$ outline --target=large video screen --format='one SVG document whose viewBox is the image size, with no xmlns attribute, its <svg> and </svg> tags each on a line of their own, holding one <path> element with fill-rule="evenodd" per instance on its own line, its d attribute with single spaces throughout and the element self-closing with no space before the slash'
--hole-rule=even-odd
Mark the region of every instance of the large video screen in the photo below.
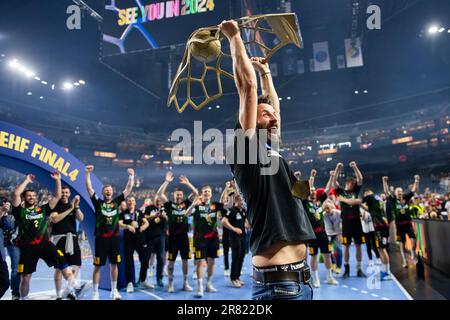
<svg viewBox="0 0 450 320">
<path fill-rule="evenodd" d="M 185 43 L 189 36 L 195 29 L 219 24 L 222 20 L 231 18 L 231 0 L 114 0 L 107 0 L 105 4 L 102 26 L 103 40 L 102 52 L 103 56 L 127 53 L 142 50 L 155 49 Z"/>
</svg>

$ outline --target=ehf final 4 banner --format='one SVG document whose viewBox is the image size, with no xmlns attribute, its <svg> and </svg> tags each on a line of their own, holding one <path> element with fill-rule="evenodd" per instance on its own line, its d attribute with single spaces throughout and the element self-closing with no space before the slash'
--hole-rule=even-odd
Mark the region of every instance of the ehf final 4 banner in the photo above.
<svg viewBox="0 0 450 320">
<path fill-rule="evenodd" d="M 102 55 L 105 56 L 129 53 L 135 51 L 156 49 L 185 43 L 192 32 L 198 28 L 220 24 L 222 20 L 231 18 L 231 0 L 106 0 L 103 14 L 102 31 Z"/>
</svg>

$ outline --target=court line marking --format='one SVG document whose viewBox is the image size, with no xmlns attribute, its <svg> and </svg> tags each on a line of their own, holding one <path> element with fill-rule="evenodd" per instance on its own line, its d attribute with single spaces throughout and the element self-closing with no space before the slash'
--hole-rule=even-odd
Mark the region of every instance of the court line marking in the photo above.
<svg viewBox="0 0 450 320">
<path fill-rule="evenodd" d="M 162 300 L 160 301 L 164 300 L 164 299 L 157 295 L 153 293 L 145 291 L 146 290 L 136 289 L 134 290 L 137 291 L 153 297 L 157 299 L 158 300 Z"/>
<path fill-rule="evenodd" d="M 395 274 L 390 273 L 391 276 L 394 281 L 403 293 L 407 298 L 409 300 L 415 300 L 412 297 L 407 291 L 401 284 L 398 280 L 394 275 Z"/>
</svg>

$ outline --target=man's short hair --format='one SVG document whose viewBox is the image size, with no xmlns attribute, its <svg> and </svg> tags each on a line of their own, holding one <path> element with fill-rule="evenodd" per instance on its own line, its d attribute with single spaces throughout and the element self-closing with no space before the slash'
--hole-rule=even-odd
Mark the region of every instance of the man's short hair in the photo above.
<svg viewBox="0 0 450 320">
<path fill-rule="evenodd" d="M 109 187 L 113 188 L 111 184 L 105 184 L 102 189 L 103 190 Z"/>
<path fill-rule="evenodd" d="M 269 96 L 267 95 L 262 95 L 258 96 L 257 105 L 258 103 L 258 105 L 263 103 L 266 104 L 272 105 L 272 103 Z"/>
<path fill-rule="evenodd" d="M 208 188 L 209 189 L 212 191 L 212 187 L 208 185 L 206 185 L 202 187 L 201 191 L 203 192 L 203 190 Z"/>
<path fill-rule="evenodd" d="M 184 192 L 183 189 L 177 187 L 173 189 L 175 190 L 173 191 L 174 193 L 179 191 Z"/>
<path fill-rule="evenodd" d="M 32 192 L 36 193 L 37 192 L 33 189 L 31 188 L 27 188 L 29 189 L 24 190 L 22 194 L 22 197 L 25 197 L 28 192 Z"/>
<path fill-rule="evenodd" d="M 66 185 L 64 185 L 60 188 L 63 189 L 69 189 L 70 191 L 70 187 Z"/>
</svg>

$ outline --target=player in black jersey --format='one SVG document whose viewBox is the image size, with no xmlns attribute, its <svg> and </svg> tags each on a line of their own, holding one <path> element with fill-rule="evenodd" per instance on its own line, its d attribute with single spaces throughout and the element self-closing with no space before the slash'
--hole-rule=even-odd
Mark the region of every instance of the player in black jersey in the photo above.
<svg viewBox="0 0 450 320">
<path fill-rule="evenodd" d="M 211 201 L 212 195 L 212 188 L 209 186 L 204 186 L 201 191 L 201 196 L 197 197 L 187 211 L 187 215 L 193 214 L 194 232 L 194 237 L 195 259 L 197 263 L 197 280 L 198 284 L 197 297 L 203 297 L 203 268 L 207 263 L 207 275 L 206 292 L 217 292 L 212 283 L 212 279 L 214 271 L 215 260 L 220 254 L 220 250 L 218 228 L 219 222 L 226 211 L 221 203 Z"/>
<path fill-rule="evenodd" d="M 20 255 L 18 269 L 18 273 L 21 274 L 20 289 L 20 299 L 24 300 L 28 296 L 31 277 L 36 268 L 39 259 L 43 259 L 49 266 L 53 266 L 61 270 L 62 275 L 68 282 L 68 289 L 77 296 L 81 294 L 86 287 L 86 283 L 80 286 L 76 280 L 64 256 L 63 252 L 56 247 L 49 239 L 48 226 L 48 218 L 56 206 L 61 197 L 61 177 L 59 172 L 55 172 L 51 176 L 54 181 L 56 186 L 54 195 L 45 206 L 37 206 L 36 192 L 31 189 L 26 189 L 28 184 L 33 182 L 35 178 L 32 174 L 28 174 L 23 182 L 17 186 L 13 194 L 12 205 L 13 206 L 12 213 L 18 225 L 19 233 L 17 240 L 17 244 L 20 248 Z"/>
<path fill-rule="evenodd" d="M 222 243 L 224 263 L 224 274 L 225 278 L 230 276 L 229 263 L 230 239 L 230 230 L 223 225 L 223 222 L 222 225 Z M 227 208 L 231 198 L 229 195 L 232 189 L 232 185 L 230 181 L 226 181 L 225 187 L 221 195 L 219 202 L 223 204 Z"/>
<path fill-rule="evenodd" d="M 310 194 L 308 200 L 302 200 L 302 203 L 307 214 L 314 232 L 316 238 L 309 241 L 310 265 L 314 275 L 313 286 L 317 288 L 320 287 L 320 281 L 318 273 L 318 258 L 319 248 L 322 255 L 323 255 L 325 267 L 327 271 L 326 279 L 326 283 L 332 285 L 337 285 L 339 284 L 336 279 L 332 276 L 331 263 L 331 246 L 325 230 L 323 204 L 327 198 L 332 186 L 333 186 L 335 177 L 334 172 L 330 176 L 325 189 L 315 189 L 314 184 L 317 171 L 314 169 L 311 170 L 309 182 L 310 188 Z"/>
<path fill-rule="evenodd" d="M 144 213 L 136 208 L 136 201 L 133 196 L 129 196 L 126 200 L 127 208 L 120 213 L 119 218 L 119 224 L 120 228 L 125 229 L 123 234 L 124 252 L 125 271 L 127 283 L 127 293 L 130 293 L 134 291 L 134 284 L 132 281 L 132 276 L 134 269 L 134 259 L 133 257 L 135 250 L 138 254 L 141 265 L 140 268 L 139 280 L 137 286 L 143 289 L 154 288 L 146 282 L 149 259 L 149 250 L 145 235 L 145 231 L 149 226 L 147 219 L 145 219 Z"/>
<path fill-rule="evenodd" d="M 66 260 L 73 272 L 75 277 L 77 278 L 82 264 L 81 255 L 81 251 L 79 245 L 77 231 L 77 221 L 82 222 L 84 218 L 83 212 L 80 209 L 79 204 L 80 198 L 78 195 L 73 198 L 73 202 L 69 202 L 71 194 L 70 188 L 67 186 L 63 186 L 60 200 L 50 215 L 51 222 L 53 223 L 51 230 L 52 237 L 52 241 L 64 254 Z M 62 274 L 60 270 L 55 269 L 54 279 L 56 292 L 58 300 L 68 295 L 67 289 L 63 295 L 62 286 Z"/>
<path fill-rule="evenodd" d="M 353 161 L 348 164 L 353 170 L 356 178 L 350 176 L 346 177 L 344 189 L 342 188 L 337 188 L 335 192 L 340 203 L 342 224 L 342 232 L 344 248 L 344 270 L 343 278 L 347 278 L 350 276 L 349 255 L 349 251 L 352 240 L 355 242 L 357 266 L 357 277 L 366 277 L 362 270 L 362 257 L 361 244 L 365 242 L 360 217 L 360 209 L 361 199 L 359 199 L 359 195 L 363 180 L 363 177 L 355 162 Z M 335 171 L 335 175 L 339 177 L 339 173 L 343 166 L 339 163 Z"/>
<path fill-rule="evenodd" d="M 174 189 L 173 194 L 173 201 L 170 201 L 165 194 L 168 186 L 174 179 L 173 173 L 169 171 L 166 173 L 165 180 L 157 192 L 164 204 L 164 208 L 168 218 L 169 231 L 168 242 L 169 261 L 168 274 L 169 280 L 167 292 L 175 292 L 175 288 L 173 284 L 173 277 L 175 261 L 179 251 L 182 259 L 183 281 L 183 291 L 191 291 L 193 290 L 188 281 L 188 259 L 190 259 L 189 237 L 188 236 L 189 226 L 188 221 L 187 210 L 192 203 L 189 199 L 184 197 L 184 191 L 179 188 Z M 190 182 L 186 176 L 179 176 L 179 182 L 189 188 L 194 196 L 198 196 L 198 190 Z"/>
<path fill-rule="evenodd" d="M 389 255 L 387 249 L 389 246 L 388 237 L 389 239 L 389 225 L 387 217 L 385 216 L 382 204 L 382 199 L 375 195 L 372 190 L 368 189 L 364 192 L 364 197 L 362 201 L 361 207 L 370 213 L 374 227 L 375 231 L 375 240 L 376 246 L 375 250 L 378 250 L 382 264 L 381 267 L 380 277 L 382 281 L 392 279 L 390 273 L 390 264 Z"/>
<path fill-rule="evenodd" d="M 414 178 L 415 180 L 409 193 L 403 195 L 403 189 L 399 187 L 394 189 L 394 195 L 390 194 L 390 189 L 388 185 L 388 176 L 383 177 L 383 187 L 384 191 L 388 196 L 389 207 L 395 219 L 396 233 L 396 240 L 401 242 L 400 249 L 402 260 L 402 264 L 404 268 L 408 267 L 407 261 L 405 255 L 405 250 L 406 236 L 407 234 L 411 241 L 411 248 L 410 252 L 412 265 L 415 265 L 416 261 L 415 253 L 416 245 L 416 237 L 412 222 L 411 214 L 409 206 L 409 203 L 415 192 L 417 192 L 420 180 L 420 176 L 415 174 Z"/>
<path fill-rule="evenodd" d="M 103 199 L 100 199 L 96 194 L 92 186 L 90 175 L 94 168 L 91 164 L 86 167 L 86 184 L 87 190 L 95 209 L 96 220 L 95 237 L 94 269 L 93 274 L 93 300 L 99 300 L 99 295 L 100 267 L 106 264 L 107 257 L 110 263 L 111 283 L 111 298 L 114 300 L 120 300 L 121 296 L 117 289 L 118 268 L 117 264 L 121 262 L 120 250 L 119 211 L 119 206 L 131 192 L 134 185 L 134 169 L 128 168 L 128 182 L 123 192 L 113 199 L 114 192 L 111 185 L 104 185 L 102 191 Z"/>
</svg>

